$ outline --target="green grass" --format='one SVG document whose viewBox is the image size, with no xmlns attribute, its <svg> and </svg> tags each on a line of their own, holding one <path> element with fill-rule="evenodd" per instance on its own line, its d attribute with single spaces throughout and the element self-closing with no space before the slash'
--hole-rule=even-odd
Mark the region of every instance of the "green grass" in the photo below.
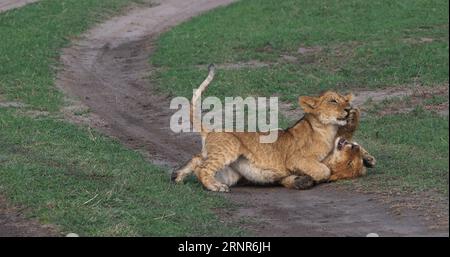
<svg viewBox="0 0 450 257">
<path fill-rule="evenodd" d="M 425 100 L 424 103 L 426 105 L 437 105 L 442 104 L 446 102 L 448 102 L 448 100 L 447 96 L 441 95 L 434 95 L 430 98 Z"/>
<path fill-rule="evenodd" d="M 356 182 L 371 189 L 377 188 L 385 191 L 406 192 L 434 191 L 442 195 L 448 195 L 449 180 L 449 134 L 449 119 L 418 108 L 411 113 L 391 115 L 380 117 L 370 117 L 362 122 L 356 138 L 362 144 L 377 158 L 377 167 L 369 170 L 369 176 Z"/>
<path fill-rule="evenodd" d="M 118 143 L 87 129 L 82 128 L 49 118 L 34 119 L 18 115 L 12 110 L 0 109 L 0 193 L 7 196 L 9 200 L 31 208 L 30 216 L 37 217 L 42 223 L 50 223 L 58 225 L 62 232 L 75 232 L 85 236 L 201 236 L 238 235 L 242 232 L 218 221 L 213 209 L 231 207 L 220 197 L 211 195 L 202 189 L 198 183 L 192 183 L 183 186 L 170 183 L 167 171 L 150 164 L 138 153 L 125 148 Z"/>
<path fill-rule="evenodd" d="M 190 96 L 192 88 L 199 84 L 206 72 L 197 66 L 212 63 L 234 63 L 255 60 L 272 63 L 273 67 L 260 67 L 218 71 L 219 74 L 210 93 L 218 96 L 243 94 L 248 95 L 265 95 L 280 94 L 284 100 L 293 100 L 300 94 L 312 94 L 327 89 L 347 90 L 357 88 L 377 88 L 400 84 L 421 83 L 425 85 L 433 85 L 448 82 L 448 38 L 448 1 L 443 0 L 361 1 L 357 0 L 327 1 L 290 0 L 282 1 L 270 0 L 264 1 L 249 0 L 238 2 L 226 8 L 220 8 L 183 24 L 164 34 L 158 41 L 158 49 L 152 58 L 153 65 L 161 68 L 155 79 L 162 89 L 178 96 Z M 301 47 L 320 47 L 320 51 L 304 55 L 296 51 Z M 279 56 L 283 54 L 296 57 L 297 61 L 291 62 L 282 61 Z"/>
<path fill-rule="evenodd" d="M 54 86 L 55 68 L 58 62 L 60 49 L 68 44 L 69 40 L 87 29 L 90 25 L 119 11 L 127 4 L 139 1 L 129 0 L 101 0 L 97 1 L 87 0 L 43 0 L 33 4 L 0 14 L 0 36 L 1 40 L 0 49 L 0 94 L 9 100 L 20 101 L 29 105 L 36 109 L 47 111 L 57 111 L 62 103 L 62 95 Z"/>
<path fill-rule="evenodd" d="M 248 0 L 238 2 L 228 7 L 217 9 L 174 28 L 159 38 L 157 52 L 151 57 L 151 63 L 160 69 L 152 77 L 161 90 L 177 96 L 191 97 L 193 88 L 197 87 L 207 73 L 206 68 L 208 63 L 225 64 L 252 61 L 256 60 L 271 65 L 263 67 L 247 67 L 236 69 L 218 69 L 216 79 L 205 95 L 223 96 L 276 95 L 295 104 L 299 95 L 315 94 L 326 89 L 349 91 L 359 88 L 375 89 L 399 85 L 412 86 L 419 84 L 433 86 L 448 83 L 449 50 L 448 17 L 449 3 L 443 0 L 360 1 L 356 0 L 332 1 L 289 0 L 283 1 L 270 0 L 264 1 Z M 448 196 L 448 117 L 440 117 L 417 108 L 413 113 L 378 117 L 374 110 L 362 122 L 357 139 L 377 157 L 378 165 L 367 178 L 357 181 L 368 188 L 401 192 L 435 191 Z M 424 103 L 440 103 L 445 100 L 437 96 Z M 380 107 L 394 101 L 407 101 L 399 98 L 385 101 L 375 106 Z M 297 52 L 300 47 L 315 50 L 306 54 Z M 290 123 L 281 117 L 283 127 Z M 294 57 L 287 61 L 281 55 Z"/>
<path fill-rule="evenodd" d="M 243 232 L 229 224 L 221 224 L 213 210 L 219 208 L 231 207 L 222 197 L 205 192 L 198 183 L 184 186 L 175 186 L 170 183 L 168 171 L 150 164 L 138 153 L 127 149 L 116 142 L 86 128 L 81 128 L 59 120 L 59 110 L 63 103 L 62 95 L 54 86 L 55 72 L 61 47 L 66 46 L 70 40 L 85 31 L 94 23 L 116 13 L 131 3 L 143 4 L 142 0 L 43 0 L 26 7 L 0 14 L 0 100 L 18 101 L 27 104 L 22 109 L 0 108 L 0 193 L 13 203 L 26 207 L 26 214 L 44 223 L 56 224 L 62 233 L 73 232 L 86 236 L 198 236 L 239 235 Z M 25 115 L 29 111 L 49 111 L 50 115 L 33 118 Z M 87 115 L 87 111 L 80 111 L 77 115 Z"/>
</svg>

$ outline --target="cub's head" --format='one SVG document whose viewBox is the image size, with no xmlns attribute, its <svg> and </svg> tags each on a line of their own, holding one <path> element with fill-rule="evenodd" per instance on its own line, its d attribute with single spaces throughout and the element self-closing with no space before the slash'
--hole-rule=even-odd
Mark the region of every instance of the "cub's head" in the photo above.
<svg viewBox="0 0 450 257">
<path fill-rule="evenodd" d="M 329 158 L 325 161 L 326 165 L 330 168 L 331 172 L 330 181 L 333 181 L 341 179 L 345 179 L 356 178 L 365 175 L 366 173 L 361 147 L 356 143 L 350 142 L 343 138 L 340 137 L 336 139 L 334 148 Z"/>
<path fill-rule="evenodd" d="M 322 124 L 329 125 L 335 125 L 342 126 L 346 125 L 346 119 L 348 115 L 351 108 L 350 104 L 352 100 L 353 96 L 352 94 L 344 95 L 339 94 L 335 92 L 328 91 L 317 97 L 303 96 L 299 97 L 299 105 L 305 112 L 315 116 Z"/>
</svg>

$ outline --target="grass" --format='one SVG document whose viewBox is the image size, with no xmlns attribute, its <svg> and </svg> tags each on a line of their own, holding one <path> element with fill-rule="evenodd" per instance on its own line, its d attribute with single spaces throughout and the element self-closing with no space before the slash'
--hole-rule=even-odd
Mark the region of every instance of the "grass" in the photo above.
<svg viewBox="0 0 450 257">
<path fill-rule="evenodd" d="M 161 37 L 151 63 L 159 69 L 153 78 L 161 90 L 177 96 L 191 97 L 193 88 L 197 87 L 206 74 L 207 63 L 225 64 L 255 61 L 266 64 L 252 67 L 224 68 L 218 70 L 216 79 L 205 94 L 219 97 L 259 95 L 269 96 L 275 95 L 294 104 L 299 95 L 315 94 L 328 89 L 344 91 L 351 91 L 359 88 L 374 89 L 401 85 L 406 86 L 434 86 L 448 83 L 449 50 L 448 17 L 448 1 L 403 0 L 397 1 L 312 1 L 304 0 L 268 1 L 248 0 L 238 2 L 228 7 L 217 9 L 174 28 Z M 371 112 L 362 123 L 357 139 L 378 158 L 378 167 L 365 179 L 360 182 L 368 188 L 401 192 L 435 191 L 442 195 L 448 195 L 448 117 L 441 117 L 418 108 L 407 114 L 396 114 L 379 117 L 376 112 Z M 436 96 L 424 103 L 442 103 L 446 99 Z M 389 101 L 405 101 L 405 99 L 391 99 L 376 106 L 389 105 Z M 290 123 L 281 117 L 282 126 Z"/>
<path fill-rule="evenodd" d="M 378 88 L 402 84 L 420 83 L 426 85 L 433 85 L 448 82 L 448 34 L 448 1 L 441 0 L 363 1 L 356 0 L 336 1 L 309 1 L 305 0 L 267 1 L 249 0 L 238 2 L 226 8 L 220 8 L 183 24 L 164 34 L 158 41 L 158 49 L 151 60 L 152 64 L 161 68 L 155 77 L 161 89 L 178 96 L 190 96 L 192 88 L 196 87 L 206 73 L 205 69 L 197 66 L 212 63 L 235 63 L 255 60 L 268 63 L 273 66 L 221 70 L 210 92 L 216 96 L 235 95 L 281 95 L 282 99 L 294 101 L 299 94 L 312 94 L 327 89 L 348 90 L 358 88 Z M 315 52 L 303 54 L 298 52 L 299 47 L 315 49 Z M 280 55 L 295 57 L 295 61 L 283 61 Z"/>
<path fill-rule="evenodd" d="M 444 196 L 448 196 L 449 176 L 449 134 L 449 122 L 448 117 L 443 117 L 418 108 L 409 113 L 391 115 L 379 117 L 370 117 L 363 121 L 356 137 L 377 159 L 377 167 L 369 171 L 370 175 L 363 179 L 359 179 L 357 183 L 372 189 L 377 188 L 383 191 L 410 192 L 432 191 Z"/>
<path fill-rule="evenodd" d="M 435 95 L 430 98 L 425 100 L 424 103 L 426 105 L 437 105 L 442 104 L 446 102 L 448 102 L 448 98 L 445 96 L 439 95 Z"/>
<path fill-rule="evenodd" d="M 238 235 L 240 231 L 225 226 L 218 221 L 213 211 L 214 208 L 230 207 L 221 198 L 212 196 L 203 190 L 199 184 L 180 186 L 171 184 L 166 170 L 151 165 L 138 153 L 125 148 L 118 143 L 92 131 L 49 118 L 34 119 L 27 117 L 16 115 L 14 110 L 0 109 L 0 190 L 11 201 L 31 208 L 31 215 L 37 217 L 44 223 L 52 223 L 60 226 L 62 232 L 74 232 L 87 236 L 171 236 Z"/>
<path fill-rule="evenodd" d="M 0 14 L 0 36 L 1 40 L 0 49 L 0 94 L 9 100 L 19 101 L 27 104 L 36 109 L 44 111 L 58 111 L 63 101 L 61 92 L 54 87 L 55 69 L 57 65 L 60 49 L 68 44 L 70 40 L 86 30 L 90 25 L 119 11 L 129 3 L 139 1 L 129 0 L 102 0 L 98 1 L 76 0 L 45 0 Z"/>
<path fill-rule="evenodd" d="M 151 165 L 138 153 L 127 149 L 116 142 L 86 128 L 81 128 L 57 119 L 60 107 L 64 104 L 62 94 L 54 87 L 55 73 L 61 48 L 96 22 L 115 14 L 131 3 L 141 4 L 146 1 L 122 0 L 43 0 L 25 7 L 0 14 L 0 100 L 26 103 L 21 109 L 0 107 L 0 193 L 13 203 L 27 207 L 27 216 L 36 217 L 40 222 L 56 224 L 62 233 L 73 232 L 86 236 L 196 236 L 241 235 L 242 231 L 219 221 L 214 210 L 231 206 L 221 197 L 207 193 L 197 184 L 174 187 L 169 181 L 167 170 Z M 51 114 L 33 118 L 26 115 L 27 111 L 45 111 Z M 85 115 L 89 110 L 77 114 Z"/>
</svg>

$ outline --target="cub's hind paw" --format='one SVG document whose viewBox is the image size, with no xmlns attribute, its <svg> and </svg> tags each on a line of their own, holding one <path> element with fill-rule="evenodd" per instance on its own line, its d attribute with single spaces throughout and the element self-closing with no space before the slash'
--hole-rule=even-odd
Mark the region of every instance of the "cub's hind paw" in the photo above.
<svg viewBox="0 0 450 257">
<path fill-rule="evenodd" d="M 364 166 L 365 166 L 369 168 L 371 168 L 375 167 L 376 163 L 376 159 L 372 156 L 364 156 L 363 160 Z"/>
<path fill-rule="evenodd" d="M 178 184 L 182 183 L 184 180 L 185 176 L 184 176 L 179 172 L 177 171 L 179 170 L 174 170 L 171 174 L 171 182 Z"/>
<path fill-rule="evenodd" d="M 230 191 L 229 187 L 225 184 L 218 182 L 212 182 L 214 183 L 209 183 L 203 186 L 207 189 L 214 192 L 228 192 Z"/>
<path fill-rule="evenodd" d="M 171 174 L 171 178 L 170 176 L 171 182 L 177 183 L 175 182 L 177 182 L 178 174 L 176 171 L 173 171 Z"/>
</svg>

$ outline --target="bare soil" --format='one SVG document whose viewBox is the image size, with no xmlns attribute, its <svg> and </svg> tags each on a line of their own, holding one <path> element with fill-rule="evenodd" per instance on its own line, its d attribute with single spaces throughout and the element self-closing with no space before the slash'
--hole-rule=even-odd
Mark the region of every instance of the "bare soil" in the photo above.
<svg viewBox="0 0 450 257">
<path fill-rule="evenodd" d="M 126 15 L 114 18 L 98 26 L 90 31 L 70 48 L 64 50 L 62 57 L 63 69 L 59 74 L 59 86 L 70 95 L 75 96 L 99 117 L 95 123 L 98 128 L 110 135 L 119 139 L 127 146 L 145 150 L 155 163 L 174 167 L 183 160 L 187 160 L 192 153 L 200 150 L 200 139 L 189 134 L 174 134 L 169 127 L 169 118 L 173 112 L 169 109 L 169 99 L 165 96 L 155 94 L 150 85 L 147 77 L 151 70 L 149 60 L 153 47 L 154 38 L 168 28 L 202 12 L 233 1 L 228 0 L 213 1 L 161 1 L 153 7 L 141 9 L 135 9 Z M 73 120 L 73 115 L 67 117 Z"/>
<path fill-rule="evenodd" d="M 426 104 L 425 101 L 435 96 L 449 97 L 449 87 L 448 83 L 443 85 L 438 85 L 430 87 L 426 87 L 419 85 L 411 85 L 400 87 L 394 87 L 377 90 L 358 90 L 354 92 L 356 97 L 355 98 L 354 104 L 365 109 L 371 108 L 375 104 L 388 100 L 393 99 L 392 103 L 383 105 L 383 110 L 374 110 L 380 115 L 409 112 L 419 105 L 423 105 L 425 109 L 436 112 L 436 113 L 444 116 L 449 114 L 448 109 L 448 101 L 437 105 L 431 104 Z"/>
<path fill-rule="evenodd" d="M 239 218 L 250 221 L 247 228 L 256 236 L 310 236 L 314 237 L 325 236 L 352 236 L 363 237 L 370 233 L 376 233 L 380 236 L 448 236 L 448 231 L 441 226 L 436 227 L 431 223 L 426 221 L 426 217 L 422 213 L 412 209 L 403 208 L 394 208 L 387 204 L 382 204 L 379 194 L 358 193 L 340 188 L 334 184 L 322 184 L 310 190 L 298 191 L 277 187 L 245 187 L 233 188 L 232 193 L 226 196 L 233 201 L 239 203 L 238 208 L 227 211 L 224 216 L 233 219 Z"/>
<path fill-rule="evenodd" d="M 25 5 L 31 3 L 38 1 L 39 0 L 1 0 L 0 3 L 0 12 L 6 11 L 12 9 L 20 7 Z"/>
<path fill-rule="evenodd" d="M 26 209 L 22 209 L 16 206 L 13 206 L 7 202 L 4 198 L 0 196 L 0 237 L 39 237 L 60 236 L 60 235 L 56 227 L 49 225 L 45 225 L 41 224 L 36 220 L 25 217 L 24 213 Z"/>
<path fill-rule="evenodd" d="M 445 116 L 449 116 L 449 105 L 448 101 L 440 104 L 425 104 L 425 101 L 435 96 L 449 96 L 449 85 L 447 84 L 430 87 L 426 87 L 419 85 L 412 85 L 391 87 L 382 89 L 368 90 L 361 89 L 351 91 L 354 95 L 353 105 L 361 108 L 362 114 L 364 116 L 368 110 L 373 111 L 379 115 L 385 115 L 397 113 L 404 113 L 409 112 L 419 105 L 423 105 L 424 109 L 432 111 L 440 115 Z M 286 102 L 279 103 L 279 111 L 289 120 L 295 120 L 303 116 L 303 111 L 291 104 Z M 388 100 L 393 100 L 391 103 L 383 105 L 383 109 L 375 109 L 376 105 Z"/>
</svg>

